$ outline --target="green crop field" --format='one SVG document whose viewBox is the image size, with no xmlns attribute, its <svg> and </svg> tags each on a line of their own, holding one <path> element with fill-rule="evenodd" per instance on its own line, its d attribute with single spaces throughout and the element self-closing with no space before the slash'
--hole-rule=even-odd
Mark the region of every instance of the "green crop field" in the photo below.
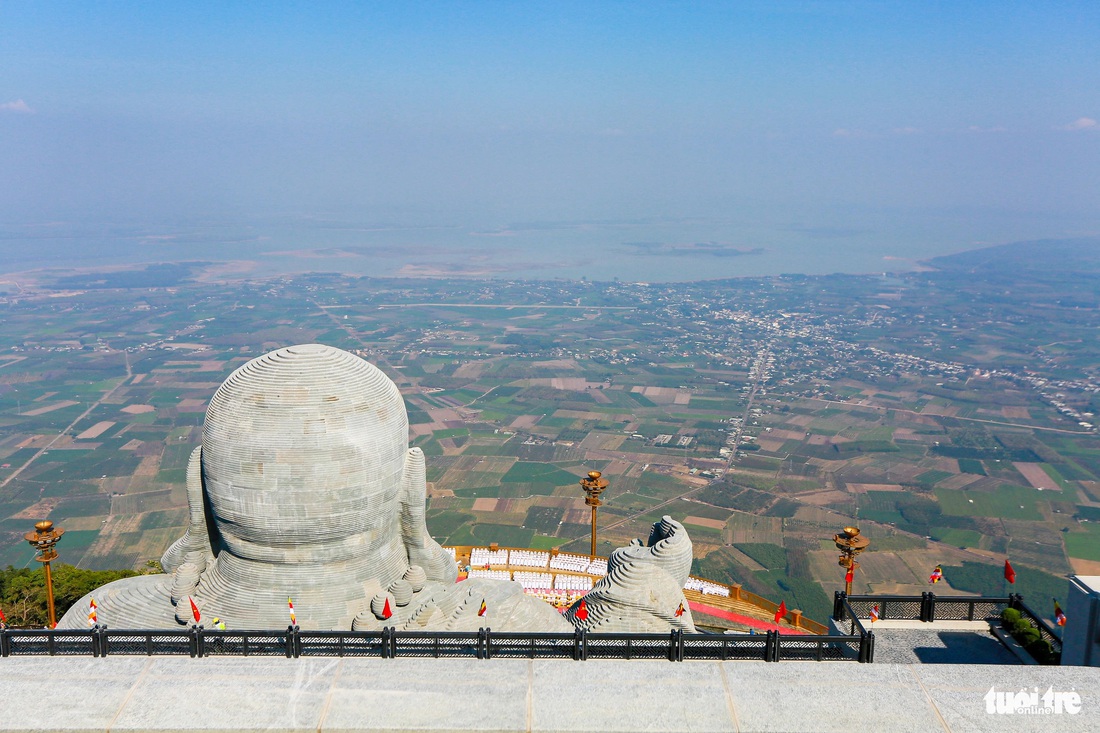
<svg viewBox="0 0 1100 733">
<path fill-rule="evenodd" d="M 1094 523 L 1084 525 L 1085 532 L 1072 532 L 1064 534 L 1064 540 L 1067 554 L 1071 557 L 1100 562 L 1100 524 Z"/>
<path fill-rule="evenodd" d="M 579 477 L 549 464 L 525 462 L 516 462 L 500 480 L 505 483 L 512 482 L 529 482 L 536 481 L 557 486 L 571 485 L 580 481 Z"/>
<path fill-rule="evenodd" d="M 958 491 L 938 489 L 935 493 L 945 514 L 956 516 L 971 516 L 994 517 L 1009 519 L 1041 520 L 1042 516 L 1036 506 L 1038 499 L 1038 492 L 1034 489 L 1008 484 L 1003 484 L 993 492 Z"/>
</svg>

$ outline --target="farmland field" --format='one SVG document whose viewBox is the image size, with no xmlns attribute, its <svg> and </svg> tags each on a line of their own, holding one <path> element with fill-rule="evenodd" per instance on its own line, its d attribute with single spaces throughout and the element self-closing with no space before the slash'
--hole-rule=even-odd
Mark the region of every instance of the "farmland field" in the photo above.
<svg viewBox="0 0 1100 733">
<path fill-rule="evenodd" d="M 410 442 L 427 454 L 429 531 L 441 542 L 587 550 L 590 514 L 578 481 L 598 469 L 609 482 L 597 517 L 601 552 L 649 535 L 649 525 L 667 514 L 684 523 L 694 541 L 697 570 L 820 615 L 843 578 L 830 539 L 840 528 L 856 522 L 872 541 L 856 583 L 865 590 L 919 592 L 937 562 L 956 567 L 936 592 L 988 591 L 1005 557 L 1023 569 L 1016 591 L 1047 594 L 1074 561 L 1100 561 L 1100 440 L 1091 425 L 1100 410 L 1095 285 L 1090 279 L 1027 279 L 1020 298 L 1004 299 L 1005 284 L 946 269 L 886 277 L 784 277 L 678 284 L 380 279 L 325 274 L 228 283 L 198 279 L 160 288 L 66 290 L 59 276 L 41 272 L 0 297 L 0 563 L 24 567 L 33 560 L 21 535 L 43 517 L 65 526 L 61 560 L 87 567 L 142 568 L 184 531 L 187 519 L 184 485 L 190 452 L 200 443 L 204 409 L 221 380 L 254 356 L 287 344 L 318 341 L 354 351 L 380 367 L 398 385 L 408 410 Z"/>
</svg>

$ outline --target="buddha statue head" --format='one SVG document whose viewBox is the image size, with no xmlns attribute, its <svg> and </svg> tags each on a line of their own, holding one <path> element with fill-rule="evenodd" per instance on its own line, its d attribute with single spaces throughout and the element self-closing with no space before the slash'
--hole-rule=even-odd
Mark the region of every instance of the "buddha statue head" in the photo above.
<svg viewBox="0 0 1100 733">
<path fill-rule="evenodd" d="M 233 372 L 212 397 L 203 427 L 202 468 L 206 494 L 221 542 L 230 552 L 241 557 L 271 562 L 300 561 L 304 547 L 319 560 L 334 561 L 347 560 L 379 539 L 373 535 L 396 526 L 398 495 L 405 469 L 408 447 L 408 423 L 404 404 L 396 385 L 376 367 L 346 351 L 313 344 L 284 348 L 253 360 Z"/>
<path fill-rule="evenodd" d="M 262 595 L 265 588 L 276 587 L 278 598 L 316 586 L 341 587 L 347 603 L 400 580 L 412 564 L 422 566 L 432 579 L 454 580 L 454 565 L 427 534 L 424 519 L 425 484 L 423 454 L 408 447 L 408 417 L 398 388 L 381 370 L 349 352 L 312 343 L 280 349 L 252 360 L 233 372 L 210 399 L 201 442 L 188 468 L 188 493 L 191 518 L 188 534 L 166 552 L 161 564 L 173 571 L 197 551 L 206 556 L 203 587 L 234 586 Z"/>
</svg>

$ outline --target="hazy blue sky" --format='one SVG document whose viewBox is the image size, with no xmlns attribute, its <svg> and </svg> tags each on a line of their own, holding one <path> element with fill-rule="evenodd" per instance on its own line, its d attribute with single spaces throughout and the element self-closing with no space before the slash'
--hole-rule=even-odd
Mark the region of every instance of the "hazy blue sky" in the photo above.
<svg viewBox="0 0 1100 733">
<path fill-rule="evenodd" d="M 1098 233 L 1100 222 L 1100 2 L 781 2 L 665 3 L 640 2 L 136 3 L 79 1 L 0 3 L 0 224 L 9 228 L 54 221 L 185 222 L 201 219 L 240 221 L 276 216 L 506 227 L 517 222 L 658 217 L 705 217 L 835 235 L 871 227 L 888 241 L 928 218 L 944 222 L 934 233 L 961 243 Z"/>
</svg>

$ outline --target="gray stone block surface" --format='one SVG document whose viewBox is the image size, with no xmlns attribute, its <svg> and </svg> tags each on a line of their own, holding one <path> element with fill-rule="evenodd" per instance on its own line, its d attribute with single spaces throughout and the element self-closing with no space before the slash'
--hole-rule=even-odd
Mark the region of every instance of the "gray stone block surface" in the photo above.
<svg viewBox="0 0 1100 733">
<path fill-rule="evenodd" d="M 944 731 L 968 733 L 973 731 L 1071 733 L 1100 730 L 1100 670 L 1092 668 L 979 665 L 861 665 L 850 662 L 669 662 L 661 660 L 571 660 L 473 659 L 277 658 L 11 657 L 0 660 L 4 686 L 0 702 L 0 730 L 7 731 L 329 731 L 525 731 L 585 733 L 708 731 L 791 733 Z M 1040 688 L 1080 693 L 1081 712 L 1057 715 L 988 714 L 984 697 L 992 686 L 1005 690 Z"/>
</svg>

